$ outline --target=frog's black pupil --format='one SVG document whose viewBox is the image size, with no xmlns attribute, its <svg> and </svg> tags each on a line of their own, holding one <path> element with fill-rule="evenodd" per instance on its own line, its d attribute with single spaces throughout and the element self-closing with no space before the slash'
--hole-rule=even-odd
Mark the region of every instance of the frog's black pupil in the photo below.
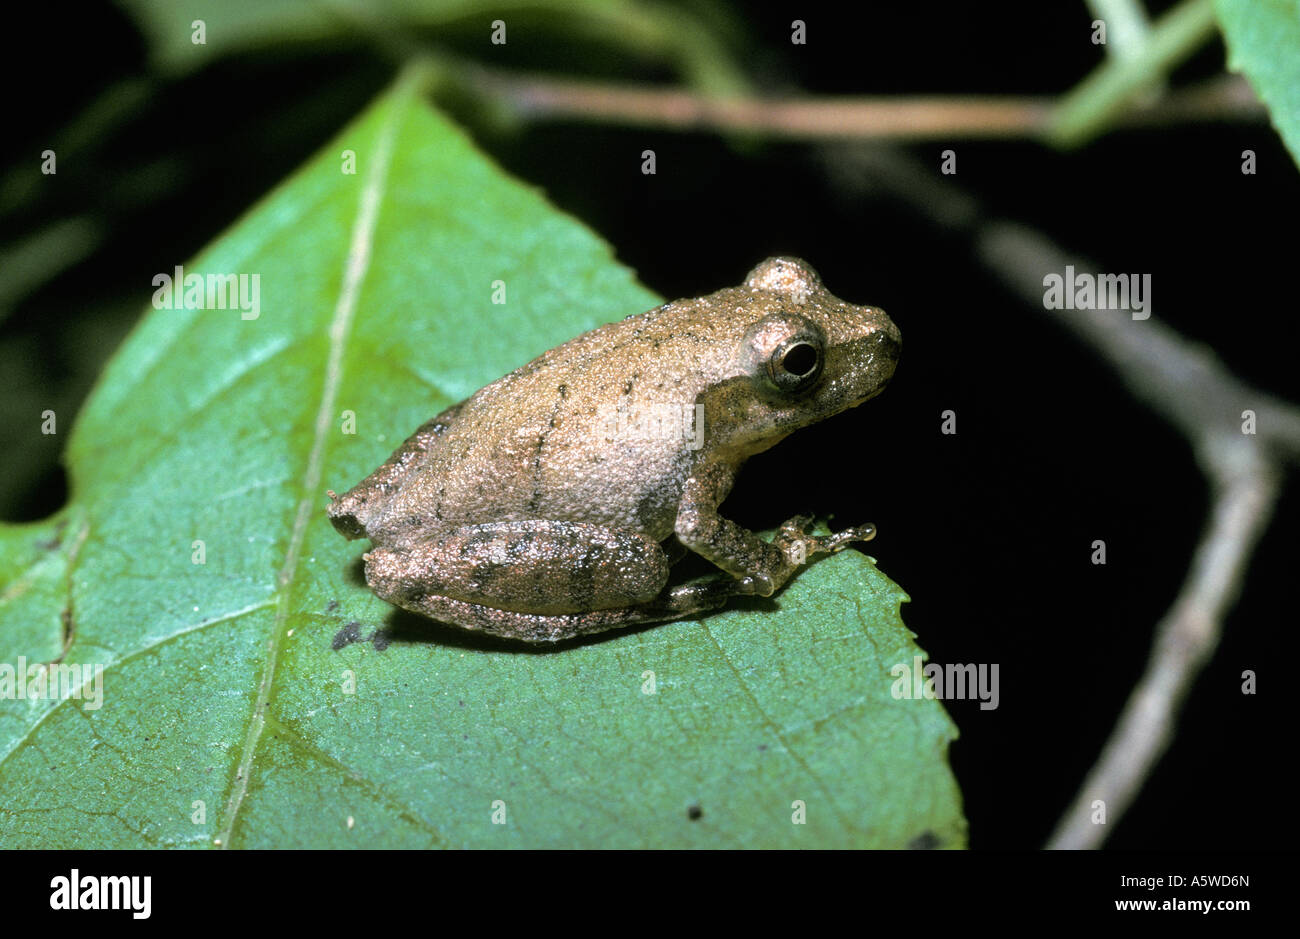
<svg viewBox="0 0 1300 939">
<path fill-rule="evenodd" d="M 808 374 L 815 368 L 817 361 L 817 353 L 813 346 L 806 343 L 801 343 L 792 347 L 784 356 L 782 362 L 783 368 L 789 373 L 796 376 L 804 376 Z"/>
</svg>

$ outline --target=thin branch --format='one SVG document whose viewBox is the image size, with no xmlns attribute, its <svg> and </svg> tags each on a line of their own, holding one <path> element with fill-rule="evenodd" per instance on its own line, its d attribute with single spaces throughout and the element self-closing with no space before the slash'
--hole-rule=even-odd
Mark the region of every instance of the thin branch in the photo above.
<svg viewBox="0 0 1300 939">
<path fill-rule="evenodd" d="M 1085 0 L 1093 16 L 1106 24 L 1106 53 L 1126 60 L 1140 55 L 1150 34 L 1151 26 L 1145 10 L 1139 0 Z"/>
<path fill-rule="evenodd" d="M 1132 392 L 1182 431 L 1189 438 L 1214 491 L 1210 517 L 1181 591 L 1157 628 L 1146 672 L 1135 687 L 1102 752 L 1047 845 L 1053 848 L 1097 848 L 1123 815 L 1173 739 L 1178 713 L 1189 690 L 1220 641 L 1225 616 L 1237 599 L 1256 544 L 1270 521 L 1279 491 L 1285 463 L 1300 458 L 1300 408 L 1242 383 L 1212 355 L 1153 319 L 1136 323 L 1117 311 L 1058 310 L 1048 312 L 1106 358 Z M 1042 235 L 1005 223 L 992 223 L 975 239 L 982 258 L 1032 305 L 1042 307 L 1044 272 L 1064 270 L 1066 262 L 1090 270 L 1088 263 L 1067 256 Z M 1243 429 L 1244 411 L 1255 412 L 1254 433 Z M 1097 802 L 1104 804 L 1106 825 L 1093 820 Z"/>
<path fill-rule="evenodd" d="M 686 130 L 758 133 L 768 137 L 805 140 L 870 139 L 904 140 L 1039 137 L 1046 138 L 1054 125 L 1055 99 L 1044 97 L 992 96 L 851 96 L 773 98 L 749 97 L 712 97 L 677 89 L 622 83 L 556 79 L 538 74 L 519 74 L 463 63 L 461 73 L 472 88 L 502 102 L 519 118 L 532 121 L 564 119 Z M 1241 78 L 1222 77 L 1132 108 L 1114 118 L 1120 126 L 1147 126 L 1208 120 L 1260 120 L 1266 115 L 1262 105 Z"/>
<path fill-rule="evenodd" d="M 1232 444 L 1215 459 L 1214 484 L 1215 494 L 1210 519 L 1178 598 L 1157 627 L 1154 644 L 1145 673 L 1135 687 L 1102 752 L 1046 846 L 1055 849 L 1090 849 L 1100 847 L 1112 825 L 1125 813 L 1174 737 L 1178 713 L 1195 679 L 1219 643 L 1224 616 L 1236 600 L 1253 551 L 1271 517 L 1281 481 L 1275 465 L 1260 460 L 1257 448 L 1249 445 Z M 1099 803 L 1105 807 L 1099 819 L 1111 825 L 1097 823 L 1096 808 Z"/>
<path fill-rule="evenodd" d="M 1300 457 L 1300 409 L 1295 405 L 1239 380 L 1204 346 L 1189 341 L 1154 316 L 1138 323 L 1111 310 L 1056 310 L 1044 312 L 1102 355 L 1133 394 L 1172 423 L 1198 448 L 1204 470 L 1212 475 L 1218 471 L 1216 454 L 1231 440 L 1239 438 L 1259 449 L 1258 459 L 1268 462 L 1295 461 Z M 975 243 L 982 259 L 1031 305 L 1043 309 L 1043 274 L 1064 271 L 1067 264 L 1078 270 L 1100 270 L 1099 266 L 1067 253 L 1036 231 L 1006 222 L 990 221 L 978 230 Z M 1256 415 L 1256 434 L 1242 434 L 1243 412 L 1250 410 Z"/>
<path fill-rule="evenodd" d="M 743 97 L 715 98 L 677 89 L 622 83 L 555 79 L 540 75 L 512 75 L 496 70 L 474 69 L 473 83 L 478 89 L 504 101 L 524 120 L 565 118 L 685 130 L 708 130 L 728 132 L 759 132 L 766 136 L 799 139 L 888 137 L 925 138 L 952 136 L 985 137 L 1015 137 L 1038 132 L 1045 124 L 1053 102 L 1051 98 L 975 96 L 957 97 L 852 96 L 780 98 Z"/>
</svg>

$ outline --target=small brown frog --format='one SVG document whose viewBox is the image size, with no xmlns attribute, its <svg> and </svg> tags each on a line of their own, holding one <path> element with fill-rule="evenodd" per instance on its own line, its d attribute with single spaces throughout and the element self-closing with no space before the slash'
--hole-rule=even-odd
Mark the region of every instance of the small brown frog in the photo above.
<svg viewBox="0 0 1300 939">
<path fill-rule="evenodd" d="M 811 266 L 795 258 L 770 258 L 754 268 L 740 286 L 676 302 L 596 328 L 537 357 L 424 424 L 373 474 L 341 497 L 330 491 L 329 519 L 344 536 L 373 541 L 364 563 L 367 582 L 378 595 L 402 608 L 461 627 L 528 642 L 552 642 L 632 624 L 676 619 L 720 607 L 734 595 L 772 596 L 809 557 L 874 537 L 871 524 L 825 536 L 812 536 L 810 516 L 790 518 L 770 543 L 717 514 L 743 462 L 799 429 L 862 403 L 882 391 L 896 370 L 901 334 L 882 309 L 845 303 L 828 292 Z M 670 564 L 692 550 L 726 572 L 713 578 L 668 587 Z"/>
</svg>

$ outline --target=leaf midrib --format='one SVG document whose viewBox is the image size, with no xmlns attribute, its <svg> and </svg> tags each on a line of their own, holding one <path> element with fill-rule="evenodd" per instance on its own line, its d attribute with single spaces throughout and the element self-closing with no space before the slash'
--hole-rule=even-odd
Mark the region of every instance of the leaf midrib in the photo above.
<svg viewBox="0 0 1300 939">
<path fill-rule="evenodd" d="M 339 294 L 329 328 L 329 354 L 313 436 L 313 442 L 303 476 L 296 515 L 285 558 L 276 580 L 276 610 L 250 723 L 215 843 L 222 848 L 230 848 L 234 827 L 247 792 L 257 748 L 267 722 L 266 714 L 289 619 L 292 585 L 307 527 L 316 511 L 317 491 L 322 475 L 325 439 L 329 431 L 343 369 L 343 359 L 362 285 L 369 269 L 381 199 L 393 158 L 393 145 L 405 104 L 415 81 L 409 77 L 394 93 L 392 109 L 379 130 L 373 157 L 361 190 Z"/>
</svg>

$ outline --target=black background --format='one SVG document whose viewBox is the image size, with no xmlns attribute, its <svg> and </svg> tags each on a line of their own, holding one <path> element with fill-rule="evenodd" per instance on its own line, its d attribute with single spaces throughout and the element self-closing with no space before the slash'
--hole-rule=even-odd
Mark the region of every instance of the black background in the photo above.
<svg viewBox="0 0 1300 939">
<path fill-rule="evenodd" d="M 800 143 L 732 142 L 717 136 L 557 122 L 505 133 L 462 100 L 454 112 L 492 157 L 600 233 L 647 286 L 672 299 L 736 284 L 756 261 L 779 252 L 808 258 L 837 296 L 888 309 L 906 339 L 894 384 L 873 403 L 797 435 L 748 465 L 725 512 L 758 529 L 810 508 L 843 525 L 874 520 L 881 532 L 869 551 L 912 598 L 903 615 L 933 662 L 999 663 L 1002 705 L 993 712 L 962 701 L 947 704 L 962 733 L 951 752 L 975 849 L 1041 846 L 1098 752 L 1148 654 L 1153 626 L 1176 594 L 1204 519 L 1208 493 L 1186 442 L 1121 388 L 1105 364 L 1005 288 L 975 259 L 967 233 L 937 226 L 886 190 L 844 184 L 847 151 Z M 148 303 L 150 277 L 193 255 L 329 139 L 391 81 L 394 65 L 362 42 L 287 48 L 230 58 L 180 80 L 156 78 L 127 120 L 60 155 L 58 190 L 20 204 L 5 198 L 4 242 L 71 214 L 92 218 L 103 236 L 92 253 L 21 303 L 0 325 L 6 403 L 0 415 L 0 512 L 7 521 L 43 518 L 67 499 L 56 438 L 36 434 L 41 409 L 74 413 L 105 360 Z M 1108 271 L 1152 274 L 1154 317 L 1213 348 L 1239 376 L 1284 397 L 1296 395 L 1292 289 L 1300 175 L 1273 130 L 1263 122 L 1117 131 L 1077 152 L 1059 153 L 1032 142 L 934 141 L 900 148 L 937 178 L 941 149 L 957 150 L 956 185 L 976 197 L 986 213 L 1027 223 Z M 1249 849 L 1292 845 L 1296 831 L 1283 769 L 1293 712 L 1276 667 L 1295 656 L 1292 572 L 1300 501 L 1285 494 L 1227 624 L 1224 642 L 1190 696 L 1175 744 L 1109 841 L 1110 848 Z M 828 3 L 736 7 L 748 38 L 743 59 L 766 92 L 1059 94 L 1101 61 L 1084 4 L 873 4 L 861 20 Z M 4 170 L 31 166 L 80 110 L 114 80 L 148 76 L 144 40 L 119 9 L 98 4 L 76 12 L 47 6 L 7 39 L 44 56 L 25 63 L 10 57 L 11 119 Z M 512 15 L 508 46 L 492 47 L 477 20 L 440 36 L 457 50 L 497 64 L 653 82 L 672 76 L 542 29 Z M 1217 39 L 1174 75 L 1174 85 L 1212 75 L 1224 66 Z M 808 45 L 789 44 L 789 21 L 807 21 Z M 1259 672 L 1259 695 L 1240 694 L 1242 669 Z M 1240 173 L 1241 150 L 1257 151 L 1258 175 Z M 657 175 L 641 175 L 641 150 L 657 151 Z M 944 409 L 957 412 L 957 436 L 939 433 Z M 1108 564 L 1090 564 L 1091 543 L 1106 540 Z"/>
</svg>

